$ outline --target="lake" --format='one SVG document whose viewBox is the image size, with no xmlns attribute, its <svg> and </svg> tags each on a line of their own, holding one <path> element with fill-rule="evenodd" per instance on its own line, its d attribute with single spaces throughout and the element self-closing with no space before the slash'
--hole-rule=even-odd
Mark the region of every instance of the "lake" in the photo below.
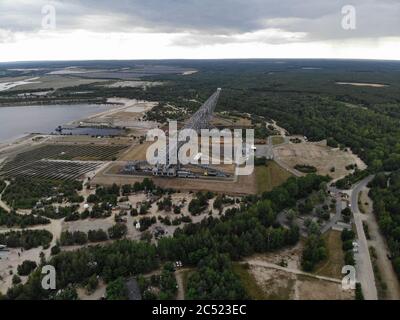
<svg viewBox="0 0 400 320">
<path fill-rule="evenodd" d="M 10 142 L 29 133 L 52 133 L 60 125 L 66 124 L 72 121 L 83 119 L 91 115 L 105 111 L 112 108 L 112 106 L 106 105 L 97 105 L 82 104 L 78 105 L 54 105 L 34 106 L 0 107 L 0 142 Z"/>
</svg>

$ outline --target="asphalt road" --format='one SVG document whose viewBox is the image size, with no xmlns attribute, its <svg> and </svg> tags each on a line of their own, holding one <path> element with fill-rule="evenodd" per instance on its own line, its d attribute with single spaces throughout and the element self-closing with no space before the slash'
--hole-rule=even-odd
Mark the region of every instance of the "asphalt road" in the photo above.
<svg viewBox="0 0 400 320">
<path fill-rule="evenodd" d="M 351 207 L 354 217 L 358 238 L 358 253 L 355 253 L 356 267 L 356 275 L 357 279 L 361 284 L 365 300 L 377 300 L 378 298 L 375 280 L 374 273 L 366 237 L 364 231 L 362 221 L 362 214 L 359 209 L 358 204 L 358 198 L 359 194 L 368 184 L 373 178 L 373 176 L 369 176 L 359 182 L 352 188 L 350 198 Z"/>
</svg>

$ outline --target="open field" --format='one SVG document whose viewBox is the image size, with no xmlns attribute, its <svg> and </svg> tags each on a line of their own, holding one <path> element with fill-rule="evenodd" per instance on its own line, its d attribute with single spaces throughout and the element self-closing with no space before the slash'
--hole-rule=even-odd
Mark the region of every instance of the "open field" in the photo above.
<svg viewBox="0 0 400 320">
<path fill-rule="evenodd" d="M 134 144 L 131 148 L 124 153 L 120 159 L 122 161 L 135 161 L 140 160 L 144 161 L 147 160 L 146 153 L 148 149 L 154 142 L 148 141 L 144 141 L 142 144 L 138 143 Z M 211 165 L 215 168 L 221 170 L 230 175 L 234 175 L 235 171 L 235 165 L 231 164 L 224 164 L 223 147 L 223 142 L 221 142 L 221 151 L 220 149 L 221 157 L 221 164 L 217 165 Z M 202 155 L 201 159 L 206 160 L 206 159 L 211 162 L 212 150 L 211 143 L 210 141 L 209 157 L 206 157 L 206 154 Z M 200 168 L 188 165 L 192 171 L 201 173 L 205 170 L 200 169 Z M 199 151 L 202 150 L 202 146 L 199 144 Z M 116 173 L 118 171 L 112 171 Z"/>
<path fill-rule="evenodd" d="M 354 300 L 354 292 L 350 290 L 344 290 L 341 288 L 341 284 L 334 283 L 322 280 L 299 275 L 298 275 L 296 284 L 298 292 L 298 299 L 301 300 Z"/>
<path fill-rule="evenodd" d="M 199 179 L 166 178 L 150 176 L 155 184 L 164 188 L 173 188 L 177 190 L 198 191 L 208 191 L 236 195 L 257 194 L 256 178 L 255 171 L 252 175 L 246 176 L 238 176 L 235 180 Z M 93 184 L 106 185 L 110 185 L 114 183 L 121 185 L 126 184 L 131 184 L 142 181 L 144 177 L 142 176 L 126 175 L 119 174 L 120 171 L 125 164 L 117 162 L 107 168 L 100 171 L 92 181 Z"/>
<path fill-rule="evenodd" d="M 362 87 L 366 87 L 381 88 L 386 87 L 389 85 L 374 83 L 366 83 L 348 82 L 336 82 L 336 84 L 341 85 L 348 85 Z"/>
<path fill-rule="evenodd" d="M 315 273 L 319 275 L 336 278 L 340 279 L 343 276 L 341 272 L 342 268 L 344 265 L 344 254 L 342 249 L 342 245 L 341 234 L 339 231 L 335 231 L 331 230 L 323 236 L 328 250 L 328 258 L 320 263 L 317 267 Z"/>
<path fill-rule="evenodd" d="M 247 294 L 251 300 L 265 300 L 266 298 L 265 294 L 258 284 L 254 276 L 251 272 L 249 272 L 247 265 L 240 264 L 238 263 L 234 263 L 233 266 L 234 273 L 240 278 L 241 282 L 245 289 Z"/>
<path fill-rule="evenodd" d="M 126 127 L 138 135 L 145 135 L 148 130 L 155 128 L 159 125 L 153 121 L 142 121 L 143 118 L 146 112 L 150 111 L 153 107 L 157 105 L 157 102 L 141 101 L 135 99 L 117 98 L 107 98 L 107 103 L 118 105 L 118 107 L 102 113 L 94 115 L 85 120 L 85 122 L 96 123 L 108 123 L 113 126 L 120 127 Z"/>
<path fill-rule="evenodd" d="M 122 88 L 129 87 L 136 88 L 140 88 L 160 86 L 164 84 L 163 82 L 140 81 L 138 80 L 136 81 L 117 81 L 110 84 L 106 84 L 103 86 L 110 88 Z"/>
<path fill-rule="evenodd" d="M 304 245 L 301 240 L 296 246 L 264 254 L 255 255 L 244 260 L 250 267 L 246 270 L 251 274 L 251 279 L 255 279 L 257 285 L 263 292 L 264 298 L 272 300 L 310 300 L 315 299 L 319 300 L 346 299 L 353 299 L 353 292 L 342 290 L 340 281 L 341 277 L 324 276 L 304 273 L 301 269 L 301 255 Z"/>
<path fill-rule="evenodd" d="M 344 151 L 328 147 L 325 142 L 315 143 L 305 142 L 307 143 L 301 143 L 295 144 L 291 143 L 275 147 L 274 150 L 275 154 L 280 161 L 293 169 L 297 165 L 309 165 L 317 168 L 317 174 L 324 175 L 330 175 L 332 178 L 337 179 L 342 177 L 350 173 L 345 167 L 351 164 L 357 164 L 359 169 L 365 169 L 366 165 L 355 155 L 349 151 Z M 331 172 L 332 167 L 334 167 L 335 171 Z"/>
<path fill-rule="evenodd" d="M 51 88 L 56 89 L 70 87 L 99 82 L 103 82 L 106 80 L 96 79 L 82 79 L 74 77 L 57 75 L 45 75 L 47 76 L 42 76 L 35 80 L 25 84 L 22 82 L 23 84 L 13 88 L 15 90 L 27 90 L 44 89 Z M 20 81 L 26 81 L 28 77 L 19 77 L 14 79 L 15 82 Z"/>
<path fill-rule="evenodd" d="M 352 291 L 343 291 L 340 283 L 337 283 L 287 271 L 255 265 L 250 265 L 249 273 L 256 279 L 257 284 L 261 289 L 268 300 L 354 300 Z"/>
<path fill-rule="evenodd" d="M 270 191 L 275 187 L 280 185 L 286 181 L 291 175 L 290 173 L 282 168 L 277 164 L 273 161 L 269 161 L 266 166 L 255 166 L 255 170 L 257 185 L 257 192 L 260 193 Z"/>
<path fill-rule="evenodd" d="M 218 127 L 229 127 L 234 126 L 240 128 L 247 127 L 251 127 L 252 123 L 251 119 L 245 117 L 241 117 L 233 115 L 229 115 L 218 113 L 220 114 L 215 114 L 211 120 L 211 124 Z"/>
<path fill-rule="evenodd" d="M 278 145 L 284 143 L 285 140 L 284 137 L 280 136 L 273 136 L 271 140 L 272 140 L 272 144 L 274 145 Z"/>
<path fill-rule="evenodd" d="M 279 270 L 270 269 L 258 266 L 250 266 L 250 273 L 252 277 L 256 279 L 256 283 L 262 290 L 266 300 L 295 300 L 295 292 L 296 276 L 286 272 Z"/>
<path fill-rule="evenodd" d="M 134 145 L 122 156 L 120 160 L 123 161 L 143 160 L 146 160 L 146 154 L 148 147 L 152 145 L 154 143 L 152 142 L 148 142 L 146 141 L 141 144 L 138 144 L 138 143 Z"/>
</svg>

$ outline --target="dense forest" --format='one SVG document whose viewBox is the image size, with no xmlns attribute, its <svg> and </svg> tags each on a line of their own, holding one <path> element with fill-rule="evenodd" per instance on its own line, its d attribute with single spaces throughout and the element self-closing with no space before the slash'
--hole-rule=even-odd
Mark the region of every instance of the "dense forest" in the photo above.
<svg viewBox="0 0 400 320">
<path fill-rule="evenodd" d="M 47 180 L 24 177 L 17 177 L 11 181 L 11 183 L 4 192 L 3 198 L 8 204 L 14 208 L 29 209 L 34 207 L 39 202 L 44 203 L 48 198 L 50 202 L 62 202 L 66 200 L 73 203 L 83 201 L 83 198 L 79 197 L 76 191 L 82 189 L 82 184 L 78 181 L 67 181 Z"/>
<path fill-rule="evenodd" d="M 24 230 L 20 231 L 11 231 L 3 233 L 0 233 L 0 243 L 5 245 L 11 248 L 23 248 L 27 250 L 41 246 L 45 248 L 49 247 L 51 241 L 53 236 L 49 231 L 45 230 Z"/>
<path fill-rule="evenodd" d="M 219 87 L 224 88 L 216 111 L 238 111 L 275 120 L 292 134 L 302 134 L 313 140 L 329 138 L 330 144 L 350 147 L 366 161 L 372 171 L 400 169 L 400 128 L 398 124 L 400 117 L 400 63 L 392 61 L 313 60 L 197 60 L 157 61 L 79 62 L 89 68 L 131 68 L 140 65 L 158 65 L 197 69 L 197 73 L 185 76 L 169 74 L 145 76 L 144 80 L 165 82 L 163 86 L 149 87 L 145 90 L 141 88 L 119 87 L 114 88 L 100 87 L 94 84 L 58 89 L 55 94 L 60 99 L 73 99 L 93 100 L 116 96 L 157 101 L 162 105 L 170 104 L 187 109 L 192 112 Z M 377 83 L 380 87 L 358 86 L 338 84 L 343 83 Z M 8 91 L 2 94 L 4 101 L 18 92 Z M 52 67 L 67 65 L 63 62 L 56 62 Z M 38 76 L 33 71 L 32 76 Z"/>
<path fill-rule="evenodd" d="M 391 258 L 395 271 L 400 278 L 400 171 L 397 171 L 389 175 L 383 173 L 377 174 L 373 181 L 369 184 L 371 188 L 370 195 L 374 203 L 374 212 L 376 215 L 381 229 L 386 237 L 392 256 Z"/>
<path fill-rule="evenodd" d="M 56 91 L 55 97 L 61 101 L 71 99 L 85 101 L 96 101 L 114 96 L 159 101 L 160 107 L 170 104 L 193 112 L 219 87 L 224 88 L 216 111 L 237 111 L 250 114 L 252 118 L 273 119 L 292 134 L 306 135 L 310 141 L 328 139 L 328 144 L 334 147 L 350 148 L 368 164 L 368 172 L 358 172 L 337 183 L 338 187 L 343 188 L 372 172 L 400 170 L 400 62 L 313 60 L 229 60 L 189 61 L 141 62 L 195 68 L 200 72 L 190 75 L 154 75 L 144 78 L 150 81 L 164 81 L 164 86 L 141 88 L 112 88 L 87 85 L 71 88 L 62 88 Z M 186 265 L 197 267 L 195 272 L 188 280 L 189 298 L 211 298 L 218 294 L 220 298 L 245 298 L 242 287 L 231 269 L 231 262 L 255 253 L 269 251 L 295 244 L 300 236 L 298 228 L 285 229 L 277 223 L 276 216 L 282 209 L 294 206 L 297 200 L 304 198 L 311 192 L 323 188 L 328 179 L 311 174 L 301 179 L 291 178 L 283 185 L 261 196 L 250 199 L 254 204 L 230 211 L 220 219 L 208 218 L 197 224 L 189 224 L 175 232 L 174 237 L 161 239 L 157 246 L 144 242 L 119 241 L 101 247 L 97 246 L 79 250 L 75 252 L 62 252 L 52 257 L 49 263 L 56 266 L 59 286 L 70 297 L 77 297 L 68 284 L 86 284 L 93 275 L 98 274 L 108 282 L 116 281 L 115 288 L 121 288 L 119 279 L 154 270 L 163 262 L 180 260 Z M 400 171 L 387 175 L 379 173 L 371 184 L 371 195 L 380 226 L 387 237 L 395 270 L 400 276 Z M 49 191 L 36 184 L 22 189 L 23 181 L 7 188 L 3 198 L 15 207 L 30 207 Z M 59 298 L 55 292 L 43 292 L 40 288 L 40 268 L 32 273 L 27 284 L 16 284 L 7 294 L 7 298 Z M 324 247 L 319 237 L 309 238 L 303 258 L 303 267 L 310 270 L 325 257 Z M 116 197 L 111 188 L 98 191 L 91 200 L 95 203 L 105 201 L 115 203 Z M 91 67 L 132 67 L 136 62 L 120 61 L 115 63 L 93 62 Z M 200 196 L 191 206 L 193 213 L 201 211 L 208 198 Z M 0 94 L 2 101 L 14 102 L 17 91 L 9 91 Z M 378 83 L 381 87 L 342 85 L 337 82 Z M 62 191 L 71 197 L 75 196 L 73 187 Z M 347 262 L 353 262 L 353 258 L 344 245 Z M 344 239 L 350 243 L 352 236 L 344 234 Z M 22 240 L 22 234 L 12 236 Z M 138 190 L 148 186 L 137 185 Z"/>
<path fill-rule="evenodd" d="M 36 216 L 33 214 L 19 214 L 13 211 L 7 213 L 4 209 L 0 208 L 0 226 L 5 226 L 9 228 L 16 227 L 25 228 L 29 226 L 42 225 L 51 223 L 50 222 L 50 220 L 46 218 L 40 216 Z"/>
</svg>

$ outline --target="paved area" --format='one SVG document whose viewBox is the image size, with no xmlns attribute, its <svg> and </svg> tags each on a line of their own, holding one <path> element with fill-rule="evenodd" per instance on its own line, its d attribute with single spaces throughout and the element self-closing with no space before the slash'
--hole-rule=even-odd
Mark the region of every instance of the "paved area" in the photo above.
<svg viewBox="0 0 400 320">
<path fill-rule="evenodd" d="M 356 266 L 356 272 L 357 279 L 361 284 L 365 300 L 377 300 L 378 298 L 374 274 L 368 244 L 362 223 L 363 219 L 363 215 L 358 208 L 358 200 L 359 194 L 368 184 L 373 178 L 373 176 L 369 176 L 356 184 L 351 191 L 350 198 L 351 207 L 354 217 L 358 238 L 358 253 L 355 254 Z"/>
<path fill-rule="evenodd" d="M 321 228 L 321 232 L 322 234 L 328 231 L 336 225 L 339 220 L 340 222 L 341 216 L 341 212 L 343 209 L 343 205 L 341 197 L 337 189 L 333 187 L 329 187 L 329 190 L 332 192 L 330 193 L 335 195 L 336 202 L 335 215 Z"/>
</svg>

